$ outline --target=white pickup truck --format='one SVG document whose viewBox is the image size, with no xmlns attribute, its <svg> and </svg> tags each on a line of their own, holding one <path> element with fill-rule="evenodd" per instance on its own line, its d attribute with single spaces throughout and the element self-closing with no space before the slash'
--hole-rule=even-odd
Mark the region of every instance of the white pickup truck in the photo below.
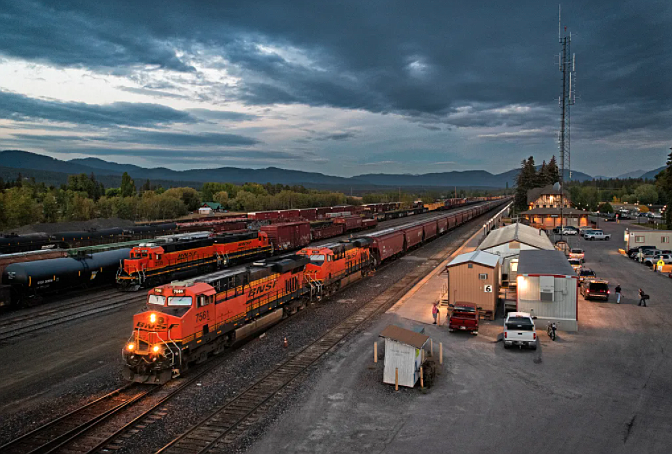
<svg viewBox="0 0 672 454">
<path fill-rule="evenodd" d="M 584 239 L 589 240 L 610 240 L 611 236 L 611 234 L 606 234 L 601 230 L 590 230 L 584 233 Z"/>
<path fill-rule="evenodd" d="M 521 312 L 509 312 L 505 321 L 503 336 L 504 348 L 508 349 L 513 346 L 517 346 L 521 347 L 525 346 L 533 349 L 537 349 L 537 338 L 535 325 L 533 320 L 529 313 Z"/>
</svg>

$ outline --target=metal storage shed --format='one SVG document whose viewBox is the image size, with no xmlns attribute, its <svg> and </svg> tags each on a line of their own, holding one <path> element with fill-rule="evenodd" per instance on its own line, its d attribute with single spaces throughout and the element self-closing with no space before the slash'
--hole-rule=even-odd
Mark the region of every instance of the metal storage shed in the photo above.
<svg viewBox="0 0 672 454">
<path fill-rule="evenodd" d="M 560 330 L 569 331 L 578 331 L 578 277 L 561 251 L 535 250 L 525 250 L 520 253 L 517 282 L 518 286 L 517 299 L 517 311 L 527 312 L 541 320 L 556 321 Z"/>
<path fill-rule="evenodd" d="M 389 325 L 380 333 L 380 337 L 385 338 L 385 350 L 383 383 L 395 385 L 395 370 L 398 370 L 398 382 L 399 386 L 413 387 L 419 378 L 419 371 L 423 360 L 424 355 L 421 351 L 429 340 L 429 336 L 402 328 L 395 325 Z"/>
<path fill-rule="evenodd" d="M 448 277 L 447 300 L 450 305 L 460 302 L 467 302 L 475 304 L 481 313 L 494 320 L 499 294 L 500 268 L 500 256 L 477 250 L 472 252 L 459 255 L 446 266 Z"/>
<path fill-rule="evenodd" d="M 508 283 L 514 287 L 516 280 L 519 255 L 522 250 L 554 250 L 554 247 L 547 235 L 542 230 L 519 223 L 515 223 L 498 229 L 491 232 L 479 246 L 478 249 L 502 257 L 501 271 L 502 283 Z"/>
</svg>

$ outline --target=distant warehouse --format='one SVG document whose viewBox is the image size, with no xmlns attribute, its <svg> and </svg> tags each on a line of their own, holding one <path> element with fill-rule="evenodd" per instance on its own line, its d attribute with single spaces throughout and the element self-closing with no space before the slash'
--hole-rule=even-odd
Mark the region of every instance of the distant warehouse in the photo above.
<svg viewBox="0 0 672 454">
<path fill-rule="evenodd" d="M 528 312 L 540 320 L 557 321 L 559 330 L 570 331 L 578 331 L 578 277 L 561 251 L 553 250 L 525 250 L 520 253 L 517 282 L 517 311 Z"/>
<path fill-rule="evenodd" d="M 553 245 L 546 234 L 542 230 L 519 223 L 515 223 L 492 231 L 478 247 L 478 249 L 501 257 L 501 276 L 502 284 L 515 285 L 518 271 L 519 254 L 524 250 L 554 250 Z"/>
</svg>

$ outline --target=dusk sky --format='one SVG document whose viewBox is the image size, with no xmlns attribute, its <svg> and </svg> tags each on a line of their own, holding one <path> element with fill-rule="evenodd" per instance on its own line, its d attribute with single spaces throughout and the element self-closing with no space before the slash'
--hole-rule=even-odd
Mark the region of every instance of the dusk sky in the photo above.
<svg viewBox="0 0 672 454">
<path fill-rule="evenodd" d="M 256 167 L 273 166 L 347 176 L 368 173 L 417 173 L 477 169 L 498 173 L 517 167 L 523 158 L 533 154 L 539 163 L 557 152 L 561 74 L 558 70 L 558 3 L 545 1 L 487 2 L 410 1 L 167 1 L 0 1 L 0 149 L 21 149 L 64 159 L 91 156 L 117 162 L 177 169 L 229 166 Z M 594 175 L 612 176 L 638 169 L 650 170 L 664 165 L 672 140 L 672 1 L 563 1 L 563 23 L 572 33 L 572 50 L 577 56 L 577 102 L 572 111 L 572 168 Z"/>
</svg>

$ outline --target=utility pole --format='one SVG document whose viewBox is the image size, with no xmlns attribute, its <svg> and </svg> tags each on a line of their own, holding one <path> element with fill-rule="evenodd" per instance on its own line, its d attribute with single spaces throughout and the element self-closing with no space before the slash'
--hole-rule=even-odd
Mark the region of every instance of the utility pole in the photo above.
<svg viewBox="0 0 672 454">
<path fill-rule="evenodd" d="M 562 93 L 559 99 L 559 105 L 561 109 L 561 116 L 559 136 L 559 146 L 561 163 L 560 182 L 560 215 L 561 241 L 564 224 L 563 216 L 565 171 L 567 169 L 569 179 L 571 180 L 570 130 L 570 106 L 575 105 L 575 54 L 571 54 L 571 32 L 567 33 L 567 26 L 564 27 L 564 35 L 561 20 L 561 4 L 559 7 L 558 38 L 561 46 L 558 62 L 559 69 L 562 74 Z"/>
</svg>

